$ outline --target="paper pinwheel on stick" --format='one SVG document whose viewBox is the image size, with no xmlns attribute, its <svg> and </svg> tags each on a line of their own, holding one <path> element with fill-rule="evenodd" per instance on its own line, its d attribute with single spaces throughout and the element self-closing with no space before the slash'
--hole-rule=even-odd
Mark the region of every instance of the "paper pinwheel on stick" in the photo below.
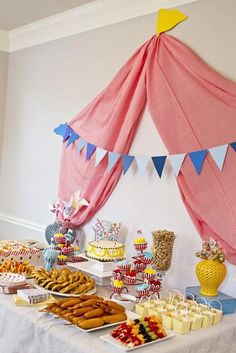
<svg viewBox="0 0 236 353">
<path fill-rule="evenodd" d="M 90 205 L 88 201 L 80 196 L 81 190 L 76 191 L 71 197 L 69 201 L 57 199 L 53 204 L 49 206 L 50 210 L 54 215 L 55 219 L 55 222 L 47 226 L 45 233 L 46 240 L 50 245 L 54 234 L 58 233 L 69 234 L 70 236 L 70 242 L 73 242 L 76 236 L 76 226 L 73 222 L 73 218 L 79 211 L 81 207 Z"/>
</svg>

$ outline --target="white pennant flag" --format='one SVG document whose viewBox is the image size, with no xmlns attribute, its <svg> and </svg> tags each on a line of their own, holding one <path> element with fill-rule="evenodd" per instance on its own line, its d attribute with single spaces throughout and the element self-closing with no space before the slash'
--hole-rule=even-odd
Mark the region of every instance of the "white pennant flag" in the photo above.
<svg viewBox="0 0 236 353">
<path fill-rule="evenodd" d="M 175 176 L 177 177 L 178 175 L 184 160 L 186 155 L 184 152 L 183 154 L 169 155 L 168 158 L 172 167 L 172 168 L 174 171 Z"/>
<path fill-rule="evenodd" d="M 135 157 L 139 172 L 140 175 L 143 176 L 146 170 L 147 164 L 150 158 L 151 157 L 143 156 L 137 156 Z"/>
<path fill-rule="evenodd" d="M 224 162 L 225 159 L 228 146 L 228 144 L 224 144 L 226 145 L 223 145 L 208 149 L 212 157 L 220 170 L 222 170 Z"/>
<path fill-rule="evenodd" d="M 103 149 L 98 147 L 96 150 L 95 166 L 97 166 L 102 160 L 105 156 L 107 152 L 107 151 Z"/>
</svg>

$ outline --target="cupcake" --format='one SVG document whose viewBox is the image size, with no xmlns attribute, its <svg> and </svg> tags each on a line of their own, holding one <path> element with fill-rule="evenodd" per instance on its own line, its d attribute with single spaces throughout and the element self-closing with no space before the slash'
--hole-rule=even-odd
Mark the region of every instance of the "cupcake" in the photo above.
<svg viewBox="0 0 236 353">
<path fill-rule="evenodd" d="M 143 255 L 141 259 L 142 262 L 146 264 L 150 264 L 153 260 L 153 256 L 152 252 L 146 251 L 145 252 L 144 250 Z"/>
<path fill-rule="evenodd" d="M 71 254 L 70 259 L 70 261 L 73 262 L 81 262 L 81 259 L 83 260 L 82 256 L 81 258 L 81 254 L 79 251 L 75 251 Z"/>
<path fill-rule="evenodd" d="M 125 273 L 124 276 L 124 280 L 125 284 L 131 285 L 135 284 L 136 280 L 136 271 L 133 269 L 131 269 L 131 270 Z"/>
<path fill-rule="evenodd" d="M 129 271 L 131 267 L 131 265 L 129 261 L 127 260 L 122 260 L 124 261 L 120 261 L 117 263 L 117 267 L 120 271 L 125 272 Z"/>
<path fill-rule="evenodd" d="M 137 251 L 144 251 L 147 247 L 147 240 L 146 242 L 145 238 L 141 237 L 137 238 L 133 241 L 135 242 L 133 243 L 136 250 Z"/>
<path fill-rule="evenodd" d="M 158 280 L 152 279 L 154 280 L 150 280 L 150 290 L 153 292 L 159 292 L 159 291 L 161 288 L 161 282 Z"/>
<path fill-rule="evenodd" d="M 136 285 L 136 289 L 137 297 L 140 298 L 144 297 L 149 295 L 149 284 L 145 283 L 144 283 L 142 284 L 141 284 L 137 286 Z"/>
<path fill-rule="evenodd" d="M 69 247 L 63 247 L 62 246 L 61 251 L 63 255 L 68 255 L 72 253 L 73 251 L 73 247 L 71 246 L 67 246 Z"/>
<path fill-rule="evenodd" d="M 148 281 L 156 279 L 155 278 L 156 274 L 156 270 L 150 267 L 147 267 L 143 272 L 143 279 L 147 279 Z"/>
<path fill-rule="evenodd" d="M 112 278 L 113 276 L 114 280 L 122 280 L 123 276 L 123 273 L 119 270 L 121 269 L 114 269 L 112 273 Z"/>
<path fill-rule="evenodd" d="M 61 233 L 56 233 L 58 234 L 55 234 L 53 238 L 54 238 L 54 241 L 58 244 L 65 244 L 66 240 L 66 239 L 65 235 Z"/>
<path fill-rule="evenodd" d="M 134 261 L 134 265 L 136 270 L 136 272 L 141 272 L 146 268 L 146 264 L 145 264 L 140 260 L 138 259 Z"/>
<path fill-rule="evenodd" d="M 112 284 L 111 284 L 113 292 L 116 293 L 121 293 L 124 287 L 124 284 L 122 280 L 116 280 L 112 281 Z"/>
<path fill-rule="evenodd" d="M 62 244 L 58 243 L 60 244 L 56 244 L 54 248 L 56 250 L 57 250 L 61 251 L 62 249 L 65 245 L 66 244 Z"/>
<path fill-rule="evenodd" d="M 65 265 L 67 261 L 67 256 L 65 255 L 58 255 L 57 260 L 57 264 L 60 265 Z"/>
</svg>

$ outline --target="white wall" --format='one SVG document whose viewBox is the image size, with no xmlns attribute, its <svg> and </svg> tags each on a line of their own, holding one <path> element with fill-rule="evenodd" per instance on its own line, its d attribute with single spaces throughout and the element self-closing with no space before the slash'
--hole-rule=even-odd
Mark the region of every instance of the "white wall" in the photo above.
<svg viewBox="0 0 236 353">
<path fill-rule="evenodd" d="M 15 52 L 10 55 L 5 124 L 0 191 L 1 238 L 35 238 L 42 240 L 41 226 L 51 222 L 52 218 L 48 210 L 48 204 L 55 199 L 57 194 L 61 140 L 51 131 L 59 123 L 68 121 L 88 103 L 108 83 L 119 68 L 142 43 L 155 33 L 156 15 L 149 15 L 93 31 Z M 181 201 L 173 174 L 168 165 L 160 181 L 155 171 L 149 171 L 143 178 L 139 177 L 133 168 L 123 177 L 105 206 L 98 212 L 97 217 L 104 219 L 120 221 L 123 226 L 122 237 L 126 244 L 128 254 L 133 252 L 132 241 L 136 236 L 136 230 L 141 228 L 150 245 L 152 240 L 150 232 L 155 229 L 167 229 L 175 231 L 177 236 L 173 262 L 167 278 L 168 285 L 180 288 L 197 283 L 194 273 L 194 266 L 197 261 L 193 254 L 200 246 L 200 239 Z M 235 43 L 236 24 L 233 18 L 236 8 L 235 0 L 204 0 L 180 7 L 190 18 L 169 32 L 191 47 L 212 66 L 229 78 L 236 79 L 236 56 Z M 149 155 L 167 153 L 147 111 L 145 112 L 132 146 L 131 153 Z M 235 266 L 228 265 L 229 274 L 222 288 L 230 294 L 236 295 L 235 276 Z M 87 242 L 94 237 L 91 225 L 95 222 L 94 218 L 84 228 Z M 27 223 L 28 229 L 10 223 Z"/>
<path fill-rule="evenodd" d="M 4 52 L 0 51 L 0 169 L 1 167 L 1 159 L 2 141 L 3 137 L 4 121 L 5 106 L 6 96 L 7 82 L 8 62 L 8 54 Z"/>
</svg>

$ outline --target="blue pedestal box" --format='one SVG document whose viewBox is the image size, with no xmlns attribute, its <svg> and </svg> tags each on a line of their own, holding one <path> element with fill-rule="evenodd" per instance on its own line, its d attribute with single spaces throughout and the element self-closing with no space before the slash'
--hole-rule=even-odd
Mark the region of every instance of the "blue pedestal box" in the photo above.
<svg viewBox="0 0 236 353">
<path fill-rule="evenodd" d="M 204 299 L 213 307 L 217 309 L 219 309 L 219 303 L 216 302 L 219 301 L 222 305 L 222 309 L 224 314 L 234 313 L 236 306 L 236 299 L 221 292 L 219 292 L 218 296 L 213 296 L 215 297 L 209 296 L 203 296 L 200 292 L 200 286 L 195 286 L 193 287 L 187 287 L 186 290 L 186 295 L 187 297 L 189 293 L 189 297 L 191 300 L 193 295 L 195 300 L 198 299 L 198 302 L 204 304 Z M 201 302 L 201 298 L 205 298 L 202 300 Z"/>
</svg>

